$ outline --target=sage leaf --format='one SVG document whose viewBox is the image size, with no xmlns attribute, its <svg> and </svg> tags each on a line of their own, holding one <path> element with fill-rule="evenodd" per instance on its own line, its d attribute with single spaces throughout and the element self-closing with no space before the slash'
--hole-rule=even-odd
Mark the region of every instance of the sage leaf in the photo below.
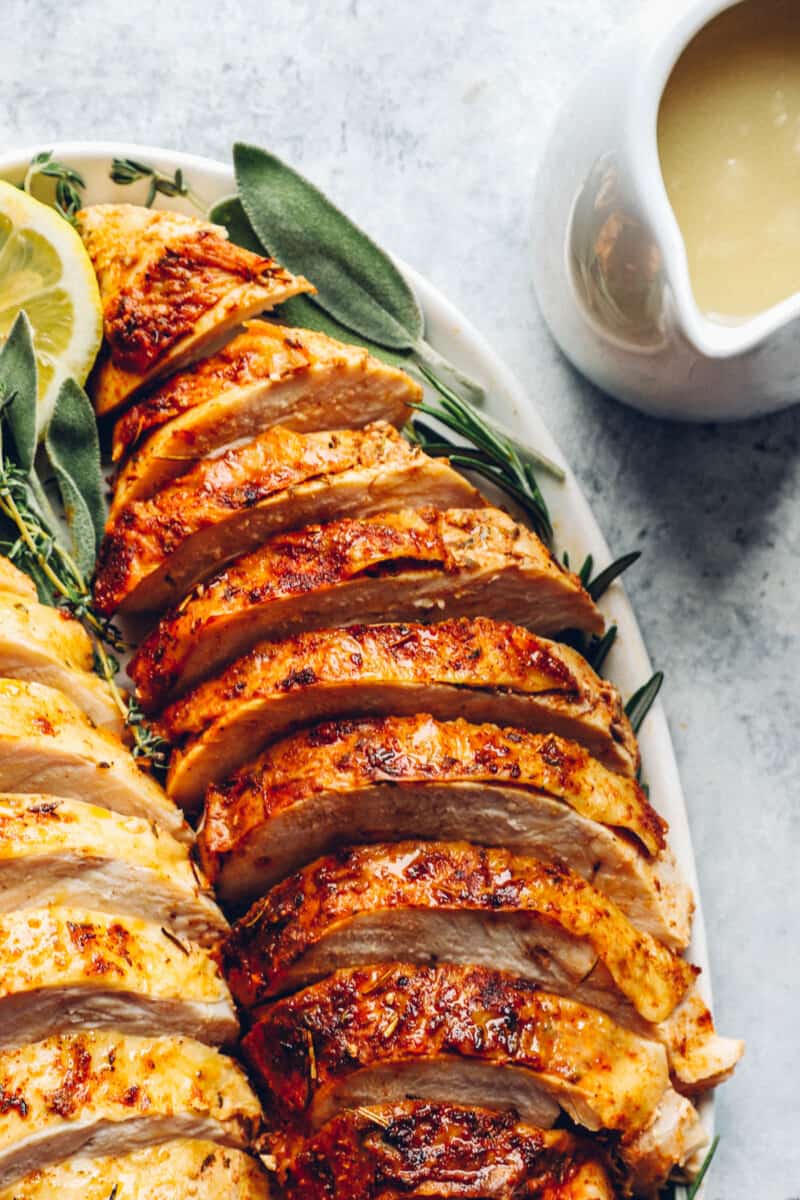
<svg viewBox="0 0 800 1200">
<path fill-rule="evenodd" d="M 74 380 L 68 379 L 61 385 L 52 417 L 45 436 L 45 445 L 63 503 L 77 565 L 87 577 L 92 574 L 106 518 L 98 434 L 94 413 L 88 397 Z"/>
<path fill-rule="evenodd" d="M 298 295 L 276 307 L 269 315 L 289 326 L 316 331 L 342 342 L 361 345 L 376 357 L 388 363 L 408 370 L 413 365 L 408 351 L 392 351 L 342 325 L 305 295 Z M 238 196 L 230 196 L 217 203 L 209 212 L 209 219 L 225 228 L 232 242 L 257 254 L 263 254 L 264 249 L 253 231 Z"/>
<path fill-rule="evenodd" d="M 237 187 L 247 218 L 263 246 L 293 272 L 306 274 L 317 287 L 317 303 L 343 325 L 389 349 L 412 350 L 423 337 L 424 328 L 423 316 L 413 292 L 391 259 L 311 183 L 271 153 L 244 143 L 235 143 L 233 153 Z"/>
<path fill-rule="evenodd" d="M 37 437 L 37 369 L 31 325 L 25 312 L 21 311 L 16 318 L 7 339 L 0 350 L 0 400 L 4 406 L 4 416 L 13 438 L 17 464 L 27 475 L 32 471 L 36 451 Z"/>
</svg>

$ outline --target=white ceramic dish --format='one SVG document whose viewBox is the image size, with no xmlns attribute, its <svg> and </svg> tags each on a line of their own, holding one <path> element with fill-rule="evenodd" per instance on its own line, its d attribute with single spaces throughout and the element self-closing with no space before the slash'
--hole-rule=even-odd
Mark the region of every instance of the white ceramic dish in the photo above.
<svg viewBox="0 0 800 1200">
<path fill-rule="evenodd" d="M 427 339 L 439 351 L 486 387 L 489 412 L 509 428 L 518 430 L 522 439 L 565 467 L 566 481 L 560 484 L 541 471 L 540 482 L 551 510 L 558 548 L 568 548 L 573 565 L 591 553 L 598 568 L 610 562 L 611 554 L 592 512 L 564 458 L 521 385 L 481 336 L 438 291 L 413 269 L 402 266 L 424 309 Z M 143 202 L 147 185 L 118 186 L 109 181 L 108 170 L 112 157 L 128 157 L 149 163 L 170 174 L 180 166 L 195 192 L 210 204 L 235 190 L 231 167 L 208 159 L 146 146 L 111 143 L 63 143 L 45 147 L 37 146 L 0 156 L 0 177 L 19 182 L 33 154 L 44 148 L 52 149 L 56 158 L 78 169 L 87 180 L 86 202 Z M 689 957 L 701 968 L 700 990 L 710 1004 L 711 994 L 706 939 L 687 813 L 668 727 L 661 704 L 657 701 L 639 734 L 645 772 L 654 805 L 669 822 L 671 843 L 679 863 L 698 900 Z M 604 668 L 627 699 L 653 672 L 633 610 L 620 583 L 615 583 L 600 603 L 607 619 L 617 625 L 620 633 Z M 713 1101 L 709 1097 L 700 1108 L 709 1134 L 713 1133 Z M 159 206 L 193 211 L 188 205 L 159 197 Z"/>
</svg>

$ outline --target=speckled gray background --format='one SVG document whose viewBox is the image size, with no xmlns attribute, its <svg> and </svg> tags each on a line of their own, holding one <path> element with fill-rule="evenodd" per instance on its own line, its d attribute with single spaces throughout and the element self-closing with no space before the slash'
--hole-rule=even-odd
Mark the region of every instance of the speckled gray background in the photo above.
<svg viewBox="0 0 800 1200">
<path fill-rule="evenodd" d="M 800 410 L 739 427 L 693 428 L 651 422 L 605 399 L 572 372 L 549 342 L 530 289 L 528 203 L 534 169 L 550 117 L 582 68 L 630 18 L 631 0 L 442 0 L 435 5 L 363 0 L 258 0 L 185 3 L 174 0 L 3 0 L 0 40 L 0 146 L 85 138 L 150 142 L 226 158 L 234 137 L 267 144 L 309 174 L 386 245 L 429 276 L 485 333 L 523 379 L 576 469 L 615 552 L 641 545 L 646 556 L 628 582 L 653 659 L 668 671 L 665 699 L 687 792 L 710 937 L 718 1021 L 723 1031 L 746 1035 L 750 1050 L 735 1079 L 719 1092 L 718 1119 L 723 1142 L 708 1187 L 709 1200 L 789 1200 L 800 1195 L 800 968 L 798 872 L 800 837 L 797 584 L 800 565 Z"/>
</svg>

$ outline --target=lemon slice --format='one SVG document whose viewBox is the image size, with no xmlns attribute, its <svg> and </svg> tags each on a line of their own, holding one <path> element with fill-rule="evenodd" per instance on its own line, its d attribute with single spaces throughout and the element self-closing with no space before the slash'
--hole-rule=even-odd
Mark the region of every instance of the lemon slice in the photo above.
<svg viewBox="0 0 800 1200">
<path fill-rule="evenodd" d="M 102 335 L 102 313 L 98 286 L 92 265 L 76 230 L 53 209 L 10 184 L 0 181 L 0 342 L 6 338 L 20 309 L 26 312 L 31 323 L 38 368 L 39 404 L 39 429 L 43 429 L 49 421 L 61 382 L 69 376 L 84 384 L 100 346 Z"/>
</svg>

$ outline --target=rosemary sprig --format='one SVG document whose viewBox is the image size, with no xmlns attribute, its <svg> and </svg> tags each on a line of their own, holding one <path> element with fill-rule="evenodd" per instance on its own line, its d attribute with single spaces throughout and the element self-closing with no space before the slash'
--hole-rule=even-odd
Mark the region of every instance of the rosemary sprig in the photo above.
<svg viewBox="0 0 800 1200">
<path fill-rule="evenodd" d="M 438 406 L 423 402 L 415 406 L 416 412 L 437 420 L 469 444 L 465 446 L 454 443 L 417 418 L 413 420 L 410 432 L 415 441 L 431 456 L 447 456 L 455 466 L 477 473 L 502 490 L 519 504 L 539 535 L 549 543 L 553 533 L 548 508 L 538 485 L 530 458 L 524 458 L 519 448 L 508 436 L 492 427 L 480 413 L 445 384 L 425 366 L 420 363 L 419 370 L 441 397 Z"/>
<path fill-rule="evenodd" d="M 715 1136 L 700 1168 L 693 1182 L 689 1186 L 676 1182 L 672 1182 L 665 1196 L 665 1200 L 696 1200 L 698 1194 L 716 1153 L 720 1140 L 719 1136 Z"/>
<path fill-rule="evenodd" d="M 38 174 L 55 180 L 55 208 L 71 224 L 76 225 L 76 215 L 83 203 L 81 193 L 85 186 L 85 180 L 78 171 L 55 160 L 51 151 L 41 151 L 31 160 L 22 184 L 22 189 L 30 194 L 33 180 Z"/>
<path fill-rule="evenodd" d="M 113 158 L 109 174 L 112 181 L 120 185 L 130 185 L 145 179 L 150 180 L 145 203 L 146 207 L 151 207 L 158 193 L 170 198 L 182 197 L 187 199 L 200 211 L 205 215 L 206 206 L 186 181 L 181 167 L 176 169 L 173 176 L 166 175 L 152 166 L 136 160 Z"/>
<path fill-rule="evenodd" d="M 657 697 L 663 683 L 664 675 L 663 671 L 656 671 L 650 679 L 631 696 L 624 707 L 634 733 L 638 734 L 640 728 Z"/>
</svg>

